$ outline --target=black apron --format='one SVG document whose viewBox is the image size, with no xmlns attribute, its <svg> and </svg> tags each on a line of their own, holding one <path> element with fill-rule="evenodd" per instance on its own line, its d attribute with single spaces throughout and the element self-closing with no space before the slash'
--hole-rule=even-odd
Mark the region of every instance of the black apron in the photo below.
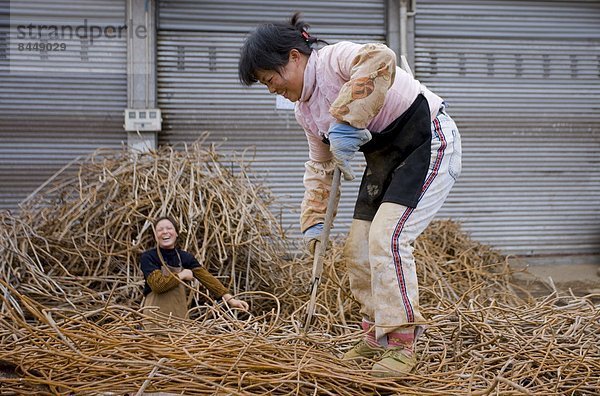
<svg viewBox="0 0 600 396">
<path fill-rule="evenodd" d="M 413 208 L 417 206 L 428 170 L 431 156 L 431 117 L 428 103 L 424 95 L 420 94 L 405 112 L 380 133 L 372 133 L 372 140 L 362 146 L 360 150 L 364 153 L 367 165 L 363 176 L 355 206 L 354 219 L 372 221 L 378 209 L 382 202 L 390 202 Z"/>
</svg>

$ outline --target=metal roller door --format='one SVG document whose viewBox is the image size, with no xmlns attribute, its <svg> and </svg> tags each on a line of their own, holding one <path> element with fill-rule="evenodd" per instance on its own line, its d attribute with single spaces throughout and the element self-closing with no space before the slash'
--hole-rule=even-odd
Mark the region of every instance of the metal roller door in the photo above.
<svg viewBox="0 0 600 396">
<path fill-rule="evenodd" d="M 126 46 L 126 29 L 121 31 L 121 37 L 117 37 L 119 27 L 125 27 L 125 2 L 121 0 L 106 0 L 99 2 L 91 0 L 49 1 L 12 0 L 6 12 L 0 42 L 0 158 L 0 209 L 15 209 L 20 202 L 58 170 L 78 156 L 87 154 L 100 147 L 120 147 L 127 137 L 123 129 L 123 110 L 126 106 L 127 95 Z M 51 50 L 41 50 L 40 44 L 56 44 Z M 103 31 L 99 35 L 90 29 L 92 25 Z M 111 37 L 105 36 L 107 29 Z"/>
<path fill-rule="evenodd" d="M 571 254 L 600 252 L 600 1 L 477 1 L 419 0 L 417 4 L 415 48 L 416 73 L 418 78 L 450 103 L 449 112 L 457 122 L 463 138 L 463 173 L 441 214 L 461 220 L 475 239 L 498 247 L 509 253 L 524 254 Z"/>
<path fill-rule="evenodd" d="M 306 137 L 297 124 L 292 110 L 276 109 L 276 98 L 262 86 L 243 88 L 239 82 L 237 74 L 239 51 L 246 34 L 260 22 L 286 19 L 295 11 L 302 11 L 305 19 L 311 26 L 310 33 L 333 43 L 344 38 L 360 42 L 384 41 L 385 31 L 384 1 L 301 1 L 291 4 L 279 1 L 244 2 L 234 1 L 159 1 L 158 60 L 158 102 L 163 114 L 163 130 L 159 135 L 159 144 L 171 144 L 196 141 L 205 130 L 210 133 L 209 142 L 221 142 L 223 151 L 251 149 L 244 155 L 255 159 L 252 168 L 266 183 L 277 196 L 281 207 L 281 219 L 290 237 L 298 234 L 298 212 L 303 194 L 302 178 L 304 171 L 303 163 L 308 159 Z M 360 181 L 344 184 L 336 232 L 346 230 L 352 217 L 353 204 Z M 356 168 L 357 174 L 361 165 L 357 159 Z"/>
</svg>

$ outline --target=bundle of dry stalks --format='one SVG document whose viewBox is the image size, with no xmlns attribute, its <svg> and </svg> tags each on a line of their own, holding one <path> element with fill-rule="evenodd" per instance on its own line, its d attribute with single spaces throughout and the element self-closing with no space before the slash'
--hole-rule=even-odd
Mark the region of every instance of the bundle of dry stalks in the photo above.
<svg viewBox="0 0 600 396">
<path fill-rule="evenodd" d="M 0 368 L 12 372 L 0 380 L 1 393 L 70 394 L 140 394 L 159 391 L 176 394 L 273 395 L 352 395 L 375 394 L 450 395 L 526 394 L 549 395 L 593 395 L 600 389 L 600 310 L 589 298 L 554 294 L 537 300 L 512 286 L 506 257 L 473 241 L 453 222 L 434 222 L 414 245 L 419 273 L 422 312 L 428 320 L 428 329 L 417 345 L 419 361 L 414 373 L 401 380 L 373 378 L 369 372 L 371 362 L 344 362 L 338 357 L 360 338 L 358 305 L 351 297 L 339 240 L 327 255 L 315 322 L 308 334 L 301 332 L 312 262 L 309 258 L 287 261 L 280 259 L 284 242 L 268 208 L 268 193 L 252 184 L 243 165 L 235 164 L 240 173 L 234 174 L 219 163 L 213 149 L 199 146 L 178 152 L 167 150 L 136 159 L 115 155 L 95 156 L 82 163 L 79 176 L 48 186 L 36 203 L 32 202 L 20 217 L 2 216 L 0 245 L 2 310 L 0 321 Z M 193 320 L 160 321 L 138 311 L 141 285 L 136 259 L 139 250 L 154 245 L 147 221 L 165 213 L 177 218 L 184 228 L 183 247 L 204 258 L 211 271 L 229 279 L 242 298 L 251 302 L 250 314 L 238 314 L 213 303 L 191 306 Z M 143 320 L 156 320 L 159 329 L 146 330 L 141 327 Z"/>
<path fill-rule="evenodd" d="M 420 293 L 420 302 L 423 307 L 446 308 L 448 304 L 461 304 L 472 297 L 489 297 L 505 303 L 521 304 L 522 300 L 514 289 L 522 291 L 521 295 L 527 296 L 527 291 L 523 291 L 511 283 L 511 272 L 507 258 L 487 246 L 472 241 L 455 222 L 438 220 L 431 223 L 424 233 L 415 242 L 415 254 Z M 317 315 L 323 317 L 322 324 L 352 324 L 360 321 L 358 307 L 350 294 L 348 274 L 345 270 L 346 265 L 342 256 L 342 241 L 338 241 L 326 259 L 323 276 L 323 285 L 319 288 L 318 297 L 321 305 Z M 312 264 L 310 256 L 301 260 L 285 263 L 281 267 L 286 273 L 287 282 L 277 284 L 273 292 L 278 296 L 285 296 L 286 301 L 297 310 L 291 314 L 301 314 L 303 304 L 310 298 L 308 285 L 312 271 Z"/>
<path fill-rule="evenodd" d="M 247 163 L 233 161 L 230 167 L 223 164 L 214 147 L 198 143 L 177 151 L 166 147 L 157 152 L 134 156 L 126 151 L 98 151 L 81 163 L 76 172 L 66 169 L 24 206 L 18 218 L 7 215 L 0 216 L 0 258 L 4 264 L 2 276 L 41 302 L 63 304 L 68 294 L 71 305 L 79 305 L 81 298 L 68 292 L 64 287 L 88 289 L 111 295 L 115 302 L 140 301 L 141 293 L 138 259 L 140 253 L 155 246 L 152 221 L 162 216 L 172 216 L 180 226 L 179 247 L 192 253 L 233 292 L 262 289 L 273 283 L 277 260 L 284 252 L 282 230 L 268 207 L 271 201 L 268 191 L 246 172 Z"/>
</svg>

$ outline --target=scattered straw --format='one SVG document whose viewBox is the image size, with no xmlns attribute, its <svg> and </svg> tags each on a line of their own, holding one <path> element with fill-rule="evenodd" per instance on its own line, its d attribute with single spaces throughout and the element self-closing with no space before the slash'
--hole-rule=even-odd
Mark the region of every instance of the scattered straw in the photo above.
<svg viewBox="0 0 600 396">
<path fill-rule="evenodd" d="M 414 373 L 401 380 L 381 379 L 370 376 L 370 363 L 343 362 L 338 357 L 360 337 L 358 307 L 350 294 L 339 240 L 326 258 L 315 323 L 308 335 L 300 331 L 306 302 L 312 262 L 309 258 L 284 260 L 285 240 L 269 209 L 269 193 L 247 173 L 246 165 L 237 162 L 225 167 L 213 148 L 199 144 L 177 151 L 168 149 L 132 158 L 125 153 L 101 152 L 81 162 L 78 174 L 61 174 L 29 200 L 19 217 L 0 215 L 0 290 L 2 297 L 0 324 L 0 374 L 1 394 L 142 394 L 149 391 L 182 394 L 255 395 L 353 395 L 376 394 L 452 395 L 564 395 L 593 395 L 600 389 L 600 310 L 591 297 L 553 294 L 536 299 L 510 282 L 511 274 L 505 257 L 487 247 L 473 242 L 454 222 L 434 221 L 414 245 L 419 275 L 422 312 L 428 320 L 428 329 L 417 345 L 419 361 Z M 251 302 L 251 313 L 232 312 L 206 298 L 200 289 L 192 292 L 191 320 L 160 321 L 139 311 L 142 280 L 136 259 L 141 251 L 154 245 L 149 220 L 165 214 L 175 217 L 182 227 L 181 241 L 242 298 Z M 157 320 L 158 330 L 143 330 L 142 320 Z"/>
</svg>

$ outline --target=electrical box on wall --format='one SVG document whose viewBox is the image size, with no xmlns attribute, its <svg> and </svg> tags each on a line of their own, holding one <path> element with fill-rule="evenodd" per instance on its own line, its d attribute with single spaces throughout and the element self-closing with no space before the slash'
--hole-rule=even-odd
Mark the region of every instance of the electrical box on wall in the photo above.
<svg viewBox="0 0 600 396">
<path fill-rule="evenodd" d="M 125 122 L 124 127 L 126 131 L 161 131 L 162 120 L 161 115 L 161 109 L 125 109 Z"/>
</svg>

